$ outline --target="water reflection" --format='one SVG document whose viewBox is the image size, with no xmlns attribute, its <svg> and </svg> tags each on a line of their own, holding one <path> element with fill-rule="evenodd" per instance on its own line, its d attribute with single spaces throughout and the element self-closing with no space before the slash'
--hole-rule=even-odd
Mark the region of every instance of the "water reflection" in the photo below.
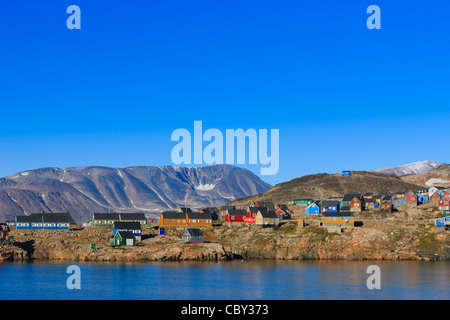
<svg viewBox="0 0 450 320">
<path fill-rule="evenodd" d="M 0 277 L 9 280 L 0 284 L 0 299 L 149 299 L 153 300 L 176 299 L 194 300 L 199 299 L 293 300 L 304 299 L 450 299 L 450 294 L 448 288 L 450 271 L 448 262 L 358 261 L 268 261 L 257 261 L 206 262 L 113 263 L 75 263 L 81 267 L 81 290 L 69 290 L 65 287 L 68 275 L 64 272 L 71 263 L 60 263 L 0 264 Z M 366 285 L 366 280 L 371 275 L 366 273 L 367 267 L 373 264 L 379 265 L 381 272 L 381 290 L 369 290 Z"/>
</svg>

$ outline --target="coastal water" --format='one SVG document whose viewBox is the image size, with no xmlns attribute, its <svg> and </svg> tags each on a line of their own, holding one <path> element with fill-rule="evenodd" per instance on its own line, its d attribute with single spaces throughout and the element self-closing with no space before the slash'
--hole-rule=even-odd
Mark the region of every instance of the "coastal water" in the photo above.
<svg viewBox="0 0 450 320">
<path fill-rule="evenodd" d="M 450 262 L 359 261 L 234 261 L 214 263 L 188 262 L 146 263 L 95 263 L 61 262 L 0 263 L 0 300 L 33 299 L 54 300 L 99 299 L 114 300 L 118 299 L 137 300 L 143 299 L 156 300 L 240 300 L 286 300 L 309 299 L 431 299 L 448 300 L 450 296 L 449 284 L 450 276 Z M 368 290 L 366 282 L 371 275 L 366 272 L 370 265 L 380 266 L 381 278 L 381 289 Z M 67 279 L 72 275 L 66 272 L 68 267 L 74 264 L 80 267 L 80 289 L 67 289 Z"/>
</svg>

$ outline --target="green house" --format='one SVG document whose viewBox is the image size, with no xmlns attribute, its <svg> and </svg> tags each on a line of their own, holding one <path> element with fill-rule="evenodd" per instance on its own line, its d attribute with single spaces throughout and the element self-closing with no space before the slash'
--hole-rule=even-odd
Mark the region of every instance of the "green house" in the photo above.
<svg viewBox="0 0 450 320">
<path fill-rule="evenodd" d="M 294 199 L 294 204 L 297 205 L 310 205 L 313 201 L 314 203 L 313 199 L 296 199 L 295 201 Z"/>
<path fill-rule="evenodd" d="M 444 210 L 442 213 L 442 217 L 449 217 L 450 215 L 450 210 Z"/>
<path fill-rule="evenodd" d="M 113 246 L 123 246 L 121 245 L 133 246 L 137 243 L 135 237 L 131 231 L 117 231 L 114 237 L 110 239 L 110 244 Z"/>
</svg>

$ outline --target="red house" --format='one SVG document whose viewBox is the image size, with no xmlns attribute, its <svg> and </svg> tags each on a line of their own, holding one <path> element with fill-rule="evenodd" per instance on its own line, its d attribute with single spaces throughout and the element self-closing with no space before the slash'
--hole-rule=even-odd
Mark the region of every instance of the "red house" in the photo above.
<svg viewBox="0 0 450 320">
<path fill-rule="evenodd" d="M 8 234 L 10 230 L 7 224 L 5 223 L 0 223 L 0 240 L 3 241 L 6 239 Z"/>
<path fill-rule="evenodd" d="M 412 191 L 410 191 L 405 197 L 405 202 L 407 206 L 417 206 L 418 204 L 418 196 Z"/>
<path fill-rule="evenodd" d="M 438 201 L 438 209 L 441 210 L 450 210 L 450 200 L 444 197 L 442 198 Z"/>
<path fill-rule="evenodd" d="M 441 197 L 440 197 L 439 193 L 436 192 L 432 194 L 430 198 L 430 201 L 439 201 Z"/>
<path fill-rule="evenodd" d="M 447 189 L 443 195 L 443 198 L 445 198 L 449 200 L 450 200 L 450 189 Z"/>
<path fill-rule="evenodd" d="M 227 209 L 225 212 L 225 222 L 227 222 L 231 224 L 238 223 L 244 223 L 245 221 L 244 219 L 248 217 L 248 215 L 247 210 L 239 209 Z"/>
</svg>

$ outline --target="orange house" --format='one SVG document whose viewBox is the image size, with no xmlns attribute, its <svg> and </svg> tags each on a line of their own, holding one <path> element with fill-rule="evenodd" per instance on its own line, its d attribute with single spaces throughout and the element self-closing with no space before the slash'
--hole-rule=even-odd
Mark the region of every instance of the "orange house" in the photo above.
<svg viewBox="0 0 450 320">
<path fill-rule="evenodd" d="M 210 213 L 205 213 L 193 212 L 189 210 L 185 212 L 175 211 L 166 211 L 161 213 L 160 220 L 160 226 L 163 227 L 171 226 L 178 227 L 193 227 L 212 226 L 212 217 Z"/>
<path fill-rule="evenodd" d="M 207 212 L 189 212 L 185 215 L 187 215 L 187 222 L 189 227 L 197 227 L 212 226 L 212 217 L 211 213 Z"/>
<path fill-rule="evenodd" d="M 187 225 L 187 218 L 186 213 L 179 212 L 175 211 L 166 211 L 161 213 L 160 220 L 160 226 L 162 227 L 169 226 L 173 226 L 186 227 Z"/>
<path fill-rule="evenodd" d="M 363 209 L 363 204 L 361 200 L 357 197 L 355 196 L 350 202 L 350 211 L 354 212 L 355 211 L 362 211 Z"/>
</svg>

